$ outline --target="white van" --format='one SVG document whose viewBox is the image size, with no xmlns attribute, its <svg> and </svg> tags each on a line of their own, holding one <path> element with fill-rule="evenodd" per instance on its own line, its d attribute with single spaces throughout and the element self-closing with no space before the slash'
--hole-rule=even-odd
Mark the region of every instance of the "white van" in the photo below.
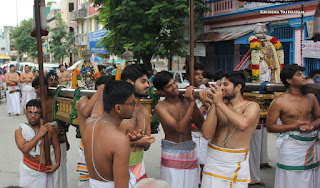
<svg viewBox="0 0 320 188">
<path fill-rule="evenodd" d="M 43 63 L 43 67 L 44 71 L 47 70 L 48 72 L 53 71 L 57 73 L 59 73 L 59 65 L 61 64 L 57 63 Z M 40 65 L 36 64 L 36 70 L 39 70 L 39 66 Z"/>
</svg>

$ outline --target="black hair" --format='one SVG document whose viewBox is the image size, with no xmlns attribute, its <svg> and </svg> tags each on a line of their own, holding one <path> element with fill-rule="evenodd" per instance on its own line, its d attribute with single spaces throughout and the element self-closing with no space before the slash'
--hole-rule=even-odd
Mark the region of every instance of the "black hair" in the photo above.
<svg viewBox="0 0 320 188">
<path fill-rule="evenodd" d="M 220 69 L 221 70 L 219 70 L 213 74 L 213 80 L 216 81 L 220 80 L 224 75 L 225 73 L 225 71 L 224 71 Z"/>
<path fill-rule="evenodd" d="M 172 73 L 171 73 L 167 71 L 162 71 L 158 73 L 154 76 L 153 83 L 154 87 L 158 90 L 163 90 L 164 86 L 168 84 L 173 77 Z"/>
<path fill-rule="evenodd" d="M 40 85 L 40 80 L 38 75 L 37 78 L 36 76 L 32 82 L 32 87 L 34 88 Z M 45 84 L 48 88 L 48 83 L 47 79 L 44 79 Z"/>
<path fill-rule="evenodd" d="M 106 66 L 102 65 L 98 65 L 98 70 L 100 71 L 106 68 Z"/>
<path fill-rule="evenodd" d="M 201 70 L 205 71 L 204 70 L 204 66 L 201 64 L 198 63 L 194 64 L 194 71 Z M 189 76 L 190 74 L 190 68 L 188 65 L 186 68 L 186 75 Z"/>
<path fill-rule="evenodd" d="M 39 72 L 39 70 L 34 70 L 34 74 L 36 72 Z"/>
<path fill-rule="evenodd" d="M 45 76 L 45 80 L 47 80 L 48 82 L 49 77 L 54 76 L 57 78 L 58 78 L 58 76 L 55 71 L 52 70 L 48 72 Z"/>
<path fill-rule="evenodd" d="M 133 85 L 125 81 L 122 81 L 114 80 L 105 85 L 103 93 L 103 99 L 104 111 L 108 113 L 109 113 L 116 104 L 124 104 L 127 99 L 133 94 L 134 94 L 135 90 Z"/>
<path fill-rule="evenodd" d="M 11 67 L 15 67 L 15 65 L 11 64 L 10 67 L 11 69 Z"/>
<path fill-rule="evenodd" d="M 65 65 L 61 64 L 60 64 L 58 68 L 60 69 L 60 68 Z"/>
<path fill-rule="evenodd" d="M 29 65 L 25 65 L 25 67 L 29 67 Z"/>
<path fill-rule="evenodd" d="M 284 66 L 282 70 L 281 69 L 280 77 L 281 81 L 282 81 L 286 88 L 289 88 L 290 84 L 285 80 L 290 79 L 292 79 L 294 75 L 297 71 L 305 71 L 305 67 L 300 66 L 296 64 L 292 64 Z"/>
<path fill-rule="evenodd" d="M 103 84 L 109 83 L 110 81 L 115 80 L 115 76 L 113 75 L 102 75 L 104 76 L 99 76 L 101 77 L 97 78 L 95 85 L 95 90 L 97 90 L 97 86 L 99 86 Z"/>
<path fill-rule="evenodd" d="M 124 68 L 121 74 L 121 80 L 123 80 L 125 81 L 129 79 L 134 82 L 139 78 L 145 75 L 147 75 L 148 79 L 150 77 L 150 73 L 146 65 L 142 64 L 131 64 Z"/>
<path fill-rule="evenodd" d="M 212 80 L 213 78 L 213 73 L 209 72 L 204 72 L 204 78 L 206 78 Z"/>
<path fill-rule="evenodd" d="M 313 75 L 320 74 L 320 69 L 314 69 L 310 71 L 308 75 L 308 77 L 312 78 L 315 76 Z"/>
<path fill-rule="evenodd" d="M 34 107 L 41 108 L 41 101 L 38 99 L 32 99 L 28 101 L 26 105 L 26 110 L 30 105 L 30 107 Z"/>
<path fill-rule="evenodd" d="M 244 73 L 243 73 L 239 71 L 228 71 L 223 74 L 223 77 L 227 78 L 228 80 L 234 84 L 234 88 L 235 87 L 240 84 L 242 86 L 241 90 L 241 94 L 245 93 L 244 92 L 245 84 L 247 81 L 246 77 L 245 77 Z"/>
</svg>

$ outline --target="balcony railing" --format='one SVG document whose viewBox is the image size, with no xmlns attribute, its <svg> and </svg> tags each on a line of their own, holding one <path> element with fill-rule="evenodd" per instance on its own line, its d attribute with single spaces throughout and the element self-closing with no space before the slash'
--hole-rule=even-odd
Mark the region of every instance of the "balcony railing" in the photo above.
<svg viewBox="0 0 320 188">
<path fill-rule="evenodd" d="M 88 34 L 76 34 L 75 37 L 75 45 L 78 46 L 88 45 L 89 37 L 88 39 Z"/>
<path fill-rule="evenodd" d="M 83 18 L 87 17 L 87 12 L 88 14 L 87 8 L 85 5 L 83 8 L 75 10 L 72 12 L 70 17 L 71 21 L 75 21 L 81 19 L 85 19 Z"/>
</svg>

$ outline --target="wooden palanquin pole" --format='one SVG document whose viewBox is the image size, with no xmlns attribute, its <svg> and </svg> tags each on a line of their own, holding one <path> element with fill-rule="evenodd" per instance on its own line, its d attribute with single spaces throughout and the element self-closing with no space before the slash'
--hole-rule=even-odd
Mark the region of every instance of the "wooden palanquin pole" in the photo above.
<svg viewBox="0 0 320 188">
<path fill-rule="evenodd" d="M 35 0 L 34 3 L 35 20 L 36 30 L 37 48 L 38 54 L 39 74 L 40 88 L 40 92 L 41 106 L 42 116 L 44 123 L 47 123 L 46 110 L 46 105 L 45 100 L 46 102 L 46 97 L 45 90 L 47 90 L 47 86 L 45 86 L 44 76 L 43 65 L 42 43 L 41 36 L 41 30 L 40 11 L 40 2 L 39 0 Z M 47 166 L 51 165 L 50 162 L 50 146 L 49 142 L 48 133 L 46 133 L 44 137 L 44 147 L 46 163 Z"/>
<path fill-rule="evenodd" d="M 190 62 L 189 67 L 190 73 L 189 71 L 190 77 L 190 83 L 193 87 L 195 85 L 194 80 L 194 1 L 192 0 L 190 0 L 190 7 L 189 5 L 190 11 Z"/>
</svg>

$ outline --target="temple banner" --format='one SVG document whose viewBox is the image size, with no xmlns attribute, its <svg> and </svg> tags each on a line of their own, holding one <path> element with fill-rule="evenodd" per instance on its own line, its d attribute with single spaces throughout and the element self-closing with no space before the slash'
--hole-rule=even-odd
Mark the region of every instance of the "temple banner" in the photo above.
<svg viewBox="0 0 320 188">
<path fill-rule="evenodd" d="M 307 58 L 313 58 L 320 59 L 320 42 L 315 42 L 311 40 L 305 40 L 303 41 L 302 42 L 302 57 Z"/>
</svg>

